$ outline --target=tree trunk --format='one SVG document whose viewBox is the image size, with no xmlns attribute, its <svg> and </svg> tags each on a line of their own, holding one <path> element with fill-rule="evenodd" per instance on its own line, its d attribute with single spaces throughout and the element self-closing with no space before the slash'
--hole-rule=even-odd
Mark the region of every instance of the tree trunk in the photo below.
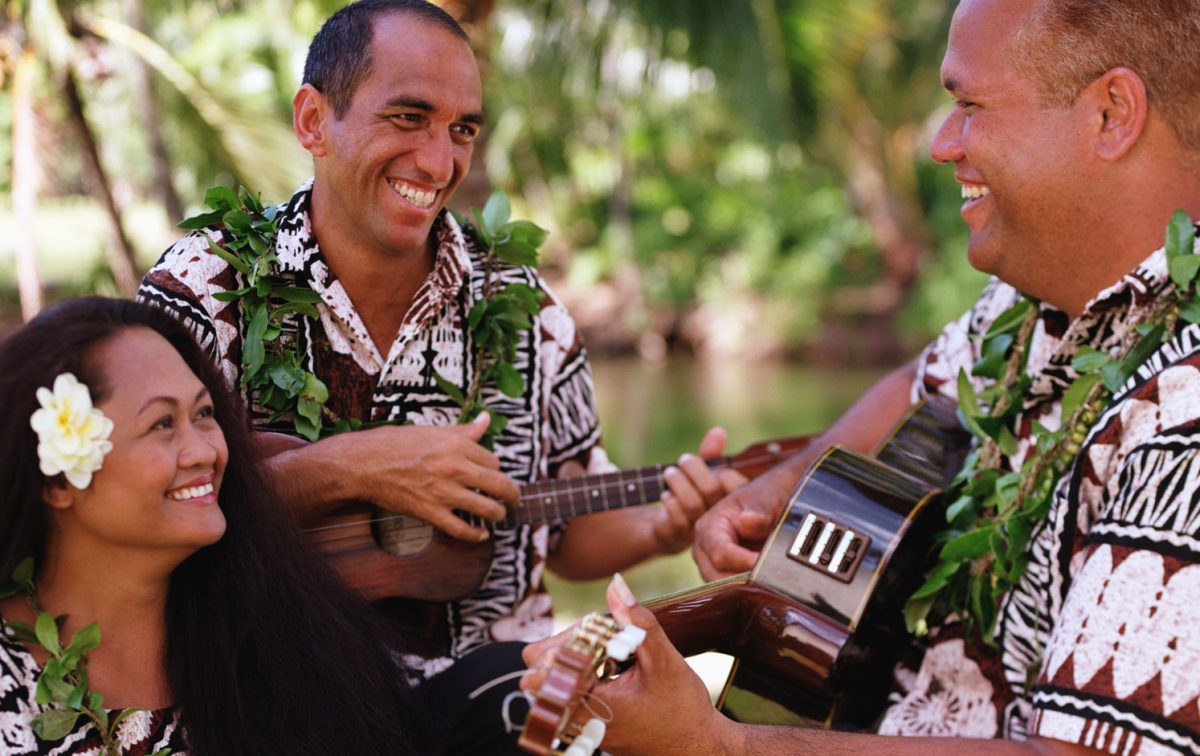
<svg viewBox="0 0 1200 756">
<path fill-rule="evenodd" d="M 84 164 L 93 196 L 104 208 L 110 220 L 113 241 L 105 247 L 108 261 L 118 292 L 130 298 L 136 292 L 139 281 L 133 248 L 123 226 L 120 209 L 113 194 L 111 184 L 103 166 L 96 137 L 87 121 L 82 101 L 79 94 L 74 72 L 68 68 L 64 73 L 63 90 L 71 117 L 76 126 L 83 150 Z"/>
<path fill-rule="evenodd" d="M 174 224 L 183 219 L 183 205 L 173 184 L 171 166 L 161 127 L 162 120 L 152 86 L 150 67 L 140 55 L 130 55 L 133 71 L 133 92 L 137 106 L 142 115 L 140 120 L 146 132 L 154 169 L 154 191 L 156 198 L 162 202 L 167 214 L 169 223 Z M 142 0 L 125 0 L 125 12 L 128 25 L 149 37 Z"/>
<path fill-rule="evenodd" d="M 27 322 L 40 311 L 43 303 L 42 284 L 38 270 L 36 245 L 34 236 L 40 168 L 37 157 L 35 123 L 33 107 L 33 77 L 36 59 L 32 50 L 25 47 L 17 61 L 13 79 L 13 128 L 12 206 L 16 221 L 16 269 L 22 317 Z"/>
</svg>

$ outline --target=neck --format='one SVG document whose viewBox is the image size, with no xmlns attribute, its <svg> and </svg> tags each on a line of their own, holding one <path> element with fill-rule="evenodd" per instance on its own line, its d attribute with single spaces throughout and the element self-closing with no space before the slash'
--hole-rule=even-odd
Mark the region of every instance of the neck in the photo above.
<svg viewBox="0 0 1200 756">
<path fill-rule="evenodd" d="M 1167 225 L 1175 210 L 1184 209 L 1193 220 L 1200 219 L 1200 168 L 1196 153 L 1179 146 L 1164 124 L 1154 122 L 1148 128 L 1148 136 L 1138 155 L 1113 169 L 1114 173 L 1097 181 L 1095 196 L 1080 202 L 1077 217 L 1062 221 L 1074 230 L 1077 253 L 1069 258 L 1061 253 L 1053 256 L 1060 268 L 1048 272 L 1046 279 L 1059 282 L 1063 289 L 1041 297 L 1074 318 L 1082 314 L 1087 304 L 1101 292 L 1116 283 L 1164 244 Z"/>
<path fill-rule="evenodd" d="M 332 196 L 314 184 L 311 203 L 312 227 L 326 262 L 353 304 L 381 355 L 385 357 L 404 317 L 412 303 L 418 290 L 433 268 L 436 253 L 431 243 L 411 250 L 382 250 L 360 238 L 354 231 L 329 220 L 337 217 L 339 211 Z"/>
</svg>

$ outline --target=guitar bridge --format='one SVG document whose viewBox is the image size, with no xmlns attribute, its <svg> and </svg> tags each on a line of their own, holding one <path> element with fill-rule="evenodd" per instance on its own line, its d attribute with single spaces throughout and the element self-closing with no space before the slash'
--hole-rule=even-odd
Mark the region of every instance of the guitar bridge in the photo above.
<svg viewBox="0 0 1200 756">
<path fill-rule="evenodd" d="M 787 553 L 790 558 L 819 572 L 846 583 L 851 582 L 869 546 L 870 537 L 813 512 L 809 512 L 804 516 L 796 536 Z"/>
</svg>

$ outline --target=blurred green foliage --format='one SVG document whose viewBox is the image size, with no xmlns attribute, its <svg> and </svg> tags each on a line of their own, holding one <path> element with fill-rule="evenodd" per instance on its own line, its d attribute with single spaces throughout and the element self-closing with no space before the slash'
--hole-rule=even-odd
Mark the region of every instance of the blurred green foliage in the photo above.
<svg viewBox="0 0 1200 756">
<path fill-rule="evenodd" d="M 674 346 L 721 355 L 808 353 L 819 357 L 887 360 L 908 352 L 968 305 L 983 281 L 963 259 L 957 191 L 949 169 L 930 164 L 924 148 L 949 99 L 940 94 L 937 71 L 952 3 L 947 0 L 524 0 L 446 0 L 447 9 L 468 16 L 483 70 L 489 124 L 477 168 L 487 180 L 463 188 L 458 206 L 479 205 L 493 185 L 513 195 L 517 213 L 552 229 L 544 256 L 548 273 L 599 348 Z M 155 161 L 164 160 L 185 212 L 198 210 L 207 186 L 240 182 L 280 201 L 310 172 L 311 160 L 290 135 L 290 107 L 309 40 L 325 17 L 343 3 L 332 0 L 23 0 L 8 0 L 0 70 L 11 72 L 14 51 L 24 44 L 38 55 L 35 105 L 41 170 L 37 253 L 50 283 L 78 290 L 96 287 L 107 235 L 77 198 L 87 191 L 77 136 L 67 127 L 56 79 L 63 48 L 81 82 L 88 116 L 141 261 L 151 259 L 174 235 L 167 213 L 147 209 L 164 201 Z M 0 98 L 0 224 L 31 222 L 11 216 L 11 75 Z M 11 235 L 0 233 L 0 282 L 13 278 Z M 145 69 L 157 117 L 147 117 L 135 82 Z M 70 45 L 53 42 L 53 23 L 36 29 L 31 21 L 59 14 Z M 158 158 L 148 146 L 157 128 L 166 149 Z"/>
</svg>

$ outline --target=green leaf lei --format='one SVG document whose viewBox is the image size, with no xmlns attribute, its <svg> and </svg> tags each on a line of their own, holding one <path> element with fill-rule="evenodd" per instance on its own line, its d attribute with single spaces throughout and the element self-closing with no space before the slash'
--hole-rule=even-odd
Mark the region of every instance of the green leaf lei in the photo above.
<svg viewBox="0 0 1200 756">
<path fill-rule="evenodd" d="M 54 705 L 34 717 L 31 727 L 36 737 L 46 741 L 59 740 L 73 731 L 81 716 L 90 719 L 101 736 L 101 756 L 116 756 L 122 751 L 116 730 L 127 717 L 142 710 L 134 708 L 123 709 L 111 719 L 103 705 L 103 694 L 89 690 L 87 654 L 101 644 L 99 623 L 93 622 L 73 634 L 69 642 L 64 646 L 60 638 L 60 619 L 37 607 L 33 559 L 28 557 L 15 568 L 11 581 L 0 585 L 0 599 L 24 592 L 29 596 L 37 614 L 34 627 L 16 622 L 7 622 L 16 641 L 41 647 L 49 657 L 37 679 L 35 700 L 40 706 Z M 152 756 L 167 756 L 171 749 L 161 749 Z"/>
<path fill-rule="evenodd" d="M 268 206 L 242 186 L 237 192 L 225 187 L 214 187 L 206 193 L 205 202 L 212 211 L 189 218 L 178 225 L 187 230 L 222 229 L 223 241 L 206 234 L 211 250 L 244 277 L 245 287 L 213 295 L 220 301 L 240 302 L 246 324 L 242 344 L 242 384 L 250 389 L 259 405 L 272 412 L 269 422 L 291 414 L 296 434 L 312 441 L 331 433 L 357 430 L 368 425 L 357 419 L 340 418 L 326 406 L 329 396 L 325 383 L 300 365 L 300 358 L 282 329 L 286 317 L 296 314 L 317 319 L 320 296 L 309 288 L 290 285 L 278 272 L 278 259 L 274 252 L 278 206 Z M 502 394 L 518 398 L 524 391 L 524 380 L 513 364 L 521 331 L 530 329 L 544 297 L 539 289 L 516 281 L 501 286 L 495 274 L 502 265 L 537 266 L 538 250 L 547 233 L 529 220 L 510 221 L 510 201 L 502 191 L 491 195 L 482 211 L 472 210 L 474 225 L 458 219 L 466 232 L 473 233 L 485 247 L 483 298 L 468 312 L 467 327 L 474 346 L 473 372 L 466 391 L 437 374 L 434 381 L 461 409 L 459 423 L 468 423 L 485 410 L 483 387 L 494 384 Z M 507 423 L 507 417 L 493 411 L 490 425 L 480 443 L 489 448 Z"/>
<path fill-rule="evenodd" d="M 1006 470 L 1006 458 L 1017 451 L 1017 427 L 1024 395 L 1032 380 L 1024 371 L 1038 315 L 1037 302 L 1024 297 L 998 317 L 983 337 L 980 357 L 970 374 L 995 381 L 977 393 L 964 370 L 958 376 L 959 416 L 977 442 L 944 496 L 947 528 L 936 536 L 937 562 L 925 581 L 906 602 L 904 613 L 909 630 L 919 636 L 926 634 L 929 621 L 956 617 L 965 621 L 973 636 L 993 646 L 998 606 L 1002 596 L 1018 582 L 1027 568 L 1027 548 L 1032 532 L 1048 515 L 1056 485 L 1073 464 L 1089 429 L 1115 393 L 1158 348 L 1173 336 L 1178 319 L 1200 324 L 1200 302 L 1195 298 L 1200 259 L 1194 252 L 1195 227 L 1185 211 L 1175 211 L 1167 229 L 1165 251 L 1174 288 L 1157 299 L 1140 324 L 1131 329 L 1113 356 L 1084 347 L 1071 362 L 1079 376 L 1066 390 L 1062 401 L 1060 430 L 1052 431 L 1034 421 L 1031 447 L 1019 471 Z"/>
</svg>

